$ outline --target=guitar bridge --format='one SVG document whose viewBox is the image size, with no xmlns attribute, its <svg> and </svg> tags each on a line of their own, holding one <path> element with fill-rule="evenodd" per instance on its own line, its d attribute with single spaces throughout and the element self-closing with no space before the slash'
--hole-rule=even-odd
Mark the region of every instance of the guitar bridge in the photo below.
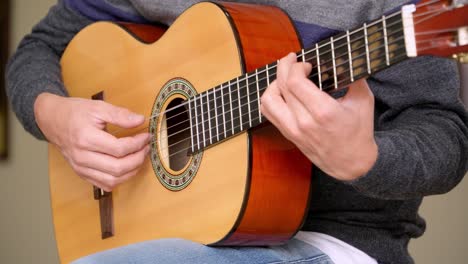
<svg viewBox="0 0 468 264">
<path fill-rule="evenodd" d="M 114 236 L 114 230 L 113 211 L 113 207 L 112 192 L 106 192 L 102 189 L 95 186 L 93 186 L 94 199 L 99 201 L 100 220 L 101 230 L 101 238 L 104 239 Z M 103 91 L 92 96 L 92 100 L 104 100 L 104 96 Z"/>
</svg>

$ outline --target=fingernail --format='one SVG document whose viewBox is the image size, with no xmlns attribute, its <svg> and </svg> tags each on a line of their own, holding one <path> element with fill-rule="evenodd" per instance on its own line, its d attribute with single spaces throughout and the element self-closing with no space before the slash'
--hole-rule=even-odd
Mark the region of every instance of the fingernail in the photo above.
<svg viewBox="0 0 468 264">
<path fill-rule="evenodd" d="M 130 114 L 129 117 L 130 120 L 134 121 L 138 121 L 142 122 L 143 121 L 145 117 L 143 115 L 135 114 Z"/>
</svg>

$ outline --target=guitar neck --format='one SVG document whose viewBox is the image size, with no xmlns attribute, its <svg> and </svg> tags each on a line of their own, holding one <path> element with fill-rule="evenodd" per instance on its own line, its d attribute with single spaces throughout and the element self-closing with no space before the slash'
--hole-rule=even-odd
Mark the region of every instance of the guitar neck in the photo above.
<svg viewBox="0 0 468 264">
<path fill-rule="evenodd" d="M 331 94 L 344 88 L 356 80 L 364 78 L 393 65 L 408 58 L 417 56 L 418 51 L 424 51 L 420 54 L 439 54 L 442 47 L 438 42 L 427 48 L 429 42 L 434 31 L 425 31 L 420 29 L 435 24 L 440 24 L 439 20 L 448 15 L 447 11 L 454 9 L 455 14 L 459 13 L 463 15 L 467 7 L 448 6 L 444 1 L 429 1 L 418 6 L 420 12 L 413 16 L 416 9 L 415 5 L 405 5 L 401 10 L 364 25 L 354 30 L 348 30 L 337 35 L 321 41 L 313 46 L 302 50 L 296 53 L 298 61 L 306 62 L 312 64 L 313 68 L 309 77 L 321 91 Z M 187 104 L 190 115 L 191 135 L 191 146 L 190 153 L 195 153 L 230 137 L 257 126 L 265 121 L 260 109 L 260 98 L 270 83 L 276 79 L 276 70 L 278 61 L 272 63 L 219 85 L 189 99 Z M 442 31 L 447 33 L 444 40 L 452 46 L 457 46 L 465 48 L 466 40 L 456 33 L 452 33 L 453 29 Z M 466 19 L 460 18 L 455 22 L 464 26 Z M 436 5 L 438 9 L 434 9 L 432 5 Z M 434 47 L 440 49 L 434 52 Z"/>
</svg>

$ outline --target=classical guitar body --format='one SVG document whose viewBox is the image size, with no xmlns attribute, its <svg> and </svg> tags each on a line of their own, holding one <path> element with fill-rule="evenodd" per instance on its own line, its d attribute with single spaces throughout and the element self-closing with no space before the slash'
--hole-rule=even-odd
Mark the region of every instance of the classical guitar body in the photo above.
<svg viewBox="0 0 468 264">
<path fill-rule="evenodd" d="M 278 8 L 240 4 L 199 3 L 184 12 L 166 32 L 148 27 L 138 27 L 102 22 L 91 25 L 78 34 L 68 47 L 61 60 L 63 79 L 70 96 L 102 100 L 150 117 L 143 126 L 128 131 L 109 126 L 107 130 L 119 137 L 132 135 L 146 129 L 154 135 L 151 152 L 138 175 L 109 194 L 95 188 L 76 175 L 57 149 L 51 145 L 49 149 L 50 184 L 55 233 L 61 261 L 66 262 L 103 250 L 147 240 L 174 237 L 187 239 L 210 245 L 270 245 L 283 243 L 292 237 L 300 227 L 307 210 L 311 180 L 311 163 L 271 126 L 265 124 L 221 141 L 208 148 L 193 152 L 170 148 L 175 143 L 167 139 L 165 132 L 178 125 L 173 121 L 193 113 L 182 103 L 193 96 L 284 56 L 289 52 L 302 48 L 290 19 Z M 178 107 L 178 117 L 164 115 L 164 111 Z M 178 160 L 171 155 L 179 151 Z"/>
</svg>

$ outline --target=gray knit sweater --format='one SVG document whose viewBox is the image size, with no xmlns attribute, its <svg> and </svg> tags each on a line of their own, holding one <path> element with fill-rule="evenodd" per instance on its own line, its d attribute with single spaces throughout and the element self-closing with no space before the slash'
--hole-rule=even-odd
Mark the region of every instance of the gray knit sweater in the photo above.
<svg viewBox="0 0 468 264">
<path fill-rule="evenodd" d="M 372 170 L 358 180 L 344 183 L 330 177 L 316 168 L 313 173 L 313 187 L 309 213 L 303 229 L 326 233 L 357 247 L 382 263 L 412 263 L 407 247 L 410 239 L 421 236 L 425 229 L 425 222 L 417 213 L 423 196 L 445 193 L 460 182 L 468 167 L 468 123 L 467 112 L 458 97 L 459 83 L 455 64 L 448 60 L 430 57 L 422 57 L 408 60 L 372 76 L 367 80 L 376 98 L 375 136 L 379 149 L 378 159 Z M 10 61 L 7 71 L 7 92 L 14 111 L 26 129 L 38 138 L 43 137 L 35 122 L 33 104 L 38 94 L 48 92 L 66 96 L 66 91 L 61 81 L 59 60 L 70 39 L 82 28 L 96 20 L 119 20 L 143 23 L 159 22 L 170 25 L 181 12 L 198 0 L 63 0 L 58 3 L 21 43 L 17 51 Z M 405 0 L 297 0 L 293 1 L 277 0 L 237 1 L 250 2 L 280 6 L 287 11 L 295 22 L 303 41 L 308 45 L 328 35 L 355 27 L 401 5 Z"/>
</svg>

